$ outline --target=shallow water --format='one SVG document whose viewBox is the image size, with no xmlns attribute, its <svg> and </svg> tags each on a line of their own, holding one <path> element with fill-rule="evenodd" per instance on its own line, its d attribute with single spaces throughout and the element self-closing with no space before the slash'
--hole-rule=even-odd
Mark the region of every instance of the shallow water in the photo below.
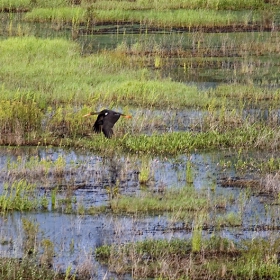
<svg viewBox="0 0 280 280">
<path fill-rule="evenodd" d="M 22 218 L 26 218 L 39 224 L 41 238 L 49 238 L 55 245 L 54 269 L 63 270 L 70 266 L 75 269 L 87 262 L 92 265 L 92 271 L 100 277 L 109 276 L 105 267 L 96 262 L 93 254 L 96 247 L 105 244 L 130 242 L 147 239 L 170 238 L 190 238 L 193 220 L 192 216 L 188 221 L 175 220 L 170 214 L 152 215 L 115 215 L 111 214 L 83 215 L 66 214 L 51 210 L 51 206 L 48 211 L 26 212 L 12 212 L 0 218 L 0 251 L 2 256 L 21 257 L 23 241 Z M 217 200 L 226 198 L 226 205 L 221 210 L 218 206 L 209 213 L 209 220 L 232 213 L 241 213 L 242 226 L 234 227 L 222 227 L 218 228 L 210 224 L 204 227 L 203 236 L 207 238 L 214 234 L 237 241 L 259 237 L 268 237 L 276 234 L 277 230 L 267 230 L 266 226 L 279 224 L 280 209 L 278 205 L 269 205 L 265 197 L 253 195 L 244 189 L 231 187 L 224 188 L 219 184 L 221 177 L 233 177 L 237 175 L 233 168 L 221 167 L 220 160 L 225 159 L 235 161 L 234 153 L 227 151 L 216 153 L 195 153 L 189 156 L 184 155 L 174 158 L 150 158 L 144 161 L 149 164 L 152 175 L 152 179 L 148 187 L 156 192 L 164 188 L 177 187 L 182 187 L 186 185 L 186 163 L 191 160 L 193 176 L 193 187 L 198 191 L 204 190 L 208 196 Z M 59 188 L 61 197 L 66 196 L 68 186 L 75 186 L 70 195 L 76 198 L 77 203 L 87 208 L 91 206 L 106 205 L 109 200 L 107 188 L 119 182 L 119 192 L 123 194 L 134 195 L 141 192 L 138 176 L 141 169 L 141 158 L 124 155 L 113 158 L 105 158 L 83 151 L 75 151 L 52 148 L 29 147 L 23 148 L 14 148 L 0 147 L 0 161 L 1 187 L 4 181 L 12 181 L 11 174 L 7 168 L 7 162 L 20 161 L 20 169 L 35 157 L 46 158 L 54 163 L 60 157 L 65 158 L 64 176 L 58 180 L 55 176 L 55 172 L 50 172 L 47 178 L 27 177 L 38 185 L 38 192 L 44 192 L 55 187 Z M 32 174 L 32 170 L 26 172 Z M 50 197 L 50 191 L 46 192 Z"/>
<path fill-rule="evenodd" d="M 86 215 L 65 214 L 60 211 L 52 211 L 50 205 L 48 211 L 26 212 L 12 212 L 0 217 L 0 255 L 18 258 L 22 257 L 24 240 L 22 219 L 26 218 L 39 224 L 41 238 L 49 238 L 55 245 L 54 269 L 65 271 L 70 266 L 75 269 L 89 262 L 96 279 L 116 278 L 115 274 L 110 274 L 107 269 L 96 261 L 94 255 L 95 248 L 104 244 L 131 242 L 145 239 L 174 238 L 191 238 L 191 231 L 194 220 L 193 216 L 186 221 L 178 221 L 168 213 L 157 215 L 114 215 L 110 214 Z M 74 209 L 82 205 L 86 208 L 108 204 L 109 200 L 108 190 L 118 184 L 120 194 L 135 195 L 142 192 L 138 177 L 143 159 L 130 155 L 119 155 L 109 158 L 79 150 L 33 147 L 14 148 L 0 147 L 0 193 L 3 193 L 3 183 L 25 178 L 37 185 L 39 194 L 46 193 L 49 198 L 53 189 L 58 189 L 58 199 L 70 196 L 75 198 Z M 186 162 L 191 161 L 194 180 L 192 186 L 198 191 L 204 190 L 211 199 L 217 199 L 217 206 L 209 214 L 209 220 L 232 213 L 240 216 L 241 226 L 216 227 L 210 223 L 205 225 L 203 232 L 205 238 L 215 234 L 238 242 L 244 239 L 267 238 L 278 234 L 279 214 L 279 205 L 270 205 L 268 197 L 254 195 L 244 189 L 233 187 L 222 188 L 220 178 L 241 176 L 233 168 L 224 167 L 219 163 L 223 160 L 235 162 L 237 151 L 217 151 L 213 153 L 194 153 L 190 155 L 182 155 L 175 158 L 156 157 L 144 159 L 151 171 L 152 178 L 148 187 L 155 192 L 159 192 L 166 188 L 186 186 Z M 163 58 L 161 62 L 164 66 L 155 70 L 154 56 L 147 58 L 147 64 L 157 75 L 198 87 L 201 91 L 217 87 L 221 83 L 239 82 L 271 87 L 279 87 L 279 81 L 277 76 L 280 58 L 271 56 L 258 57 L 249 53 L 239 57 L 232 48 L 230 55 L 211 57 L 211 61 L 203 63 L 195 58 Z M 168 50 L 180 47 L 187 50 L 196 49 L 199 41 L 201 47 L 209 46 L 209 51 L 215 53 L 224 45 L 227 51 L 227 42 L 234 40 L 241 43 L 256 42 L 256 39 L 265 41 L 274 38 L 277 44 L 279 32 L 224 33 L 218 34 L 211 33 L 151 32 L 147 33 L 134 26 L 124 26 L 116 31 L 116 26 L 102 26 L 103 34 L 98 34 L 97 30 L 86 31 L 81 28 L 79 36 L 75 40 L 81 47 L 82 55 L 88 55 L 104 49 L 113 49 L 124 43 L 130 48 L 135 49 L 140 41 L 150 48 L 158 44 Z M 62 37 L 71 40 L 71 26 L 67 25 L 60 27 L 50 23 L 29 23 L 22 20 L 23 14 L 1 14 L 0 39 L 16 35 L 19 23 L 24 34 L 33 35 L 37 37 L 52 38 Z M 145 109 L 145 116 L 153 120 L 156 131 L 184 131 L 199 127 L 207 112 L 195 110 L 172 110 L 167 112 Z M 55 166 L 45 174 L 24 167 L 30 162 L 43 159 L 54 164 L 60 157 L 64 158 L 66 163 L 61 173 L 57 171 Z M 243 112 L 243 118 L 267 121 L 276 117 L 279 123 L 279 111 L 270 111 L 253 108 Z M 143 126 L 137 127 L 139 133 L 150 133 L 151 129 L 146 127 L 143 120 Z M 17 162 L 17 168 L 8 168 L 7 162 Z M 219 207 L 219 200 L 226 200 L 225 207 Z M 140 108 L 136 113 L 136 117 L 144 115 Z M 275 230 L 268 230 L 266 226 L 275 226 Z M 256 157 L 262 156 L 256 153 Z"/>
<path fill-rule="evenodd" d="M 271 46 L 271 49 L 276 48 L 278 44 L 279 32 L 275 31 L 269 32 L 242 32 L 220 33 L 186 32 L 168 29 L 156 30 L 149 29 L 147 26 L 140 26 L 135 24 L 94 26 L 89 27 L 79 26 L 77 37 L 73 38 L 71 24 L 59 23 L 40 23 L 28 22 L 24 20 L 25 13 L 0 13 L 1 26 L 0 29 L 0 39 L 4 39 L 11 36 L 28 35 L 43 38 L 63 38 L 76 41 L 80 45 L 82 54 L 87 55 L 106 49 L 110 50 L 125 45 L 128 50 L 132 52 L 142 48 L 148 53 L 146 62 L 147 66 L 155 70 L 155 75 L 170 78 L 175 81 L 179 81 L 185 83 L 196 83 L 198 87 L 202 87 L 206 84 L 234 83 L 253 84 L 268 87 L 279 87 L 279 77 L 274 73 L 278 73 L 279 63 L 279 58 L 277 54 L 269 53 L 264 53 L 260 56 L 253 53 L 251 48 L 243 53 L 240 53 L 240 46 L 249 46 L 253 44 L 267 44 Z M 164 52 L 185 51 L 194 53 L 185 58 L 178 56 L 176 52 L 172 55 L 161 55 L 161 68 L 155 69 L 155 54 L 151 53 L 160 46 Z M 199 55 L 201 50 L 205 50 L 206 55 Z"/>
</svg>

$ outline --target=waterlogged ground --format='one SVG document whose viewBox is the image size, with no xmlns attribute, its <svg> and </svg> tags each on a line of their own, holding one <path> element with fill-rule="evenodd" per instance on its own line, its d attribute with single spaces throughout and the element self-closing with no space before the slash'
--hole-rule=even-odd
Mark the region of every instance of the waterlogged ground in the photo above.
<svg viewBox="0 0 280 280">
<path fill-rule="evenodd" d="M 104 50 L 116 49 L 128 56 L 141 56 L 146 66 L 155 70 L 155 76 L 170 78 L 175 81 L 179 81 L 184 83 L 195 82 L 200 85 L 226 83 L 251 83 L 262 86 L 279 87 L 279 77 L 275 74 L 278 72 L 279 64 L 277 52 L 278 48 L 279 34 L 278 28 L 272 29 L 268 32 L 201 32 L 175 29 L 161 28 L 150 29 L 144 25 L 134 24 L 77 26 L 73 35 L 73 28 L 70 23 L 52 22 L 29 22 L 24 19 L 25 13 L 0 13 L 0 19 L 3 24 L 0 28 L 0 38 L 6 38 L 12 36 L 34 36 L 40 38 L 64 38 L 76 41 L 80 45 L 82 54 L 86 55 Z M 274 23 L 276 28 L 280 22 L 277 16 Z M 260 46 L 260 52 L 256 49 Z M 275 49 L 276 53 L 270 52 Z"/>
<path fill-rule="evenodd" d="M 220 236 L 238 243 L 243 240 L 253 241 L 259 237 L 271 240 L 278 236 L 280 211 L 278 162 L 279 154 L 270 152 L 234 150 L 225 150 L 198 152 L 171 157 L 148 157 L 143 155 L 115 154 L 106 157 L 83 150 L 72 150 L 50 147 L 0 147 L 0 197 L 5 200 L 4 194 L 17 182 L 25 181 L 36 186 L 35 191 L 28 199 L 36 201 L 44 197 L 48 203 L 43 207 L 29 211 L 8 211 L 0 216 L 0 253 L 2 257 L 22 258 L 26 251 L 27 230 L 23 227 L 26 220 L 38 226 L 34 243 L 38 247 L 41 240 L 48 240 L 55 246 L 51 261 L 56 271 L 89 271 L 93 279 L 117 279 L 116 275 L 109 272 L 107 267 L 98 262 L 95 257 L 95 249 L 105 244 L 120 244 L 151 239 L 179 239 L 192 240 L 197 224 L 202 228 L 202 237 L 206 239 L 215 236 Z M 220 32 L 216 33 L 165 28 L 149 28 L 136 24 L 85 26 L 77 26 L 64 22 L 29 22 L 24 19 L 25 13 L 1 13 L 0 39 L 16 36 L 33 36 L 37 38 L 65 38 L 79 43 L 81 55 L 85 56 L 105 50 L 115 50 L 116 54 L 130 58 L 132 64 L 137 63 L 150 70 L 155 78 L 165 78 L 195 86 L 206 95 L 222 83 L 259 86 L 272 89 L 279 87 L 279 18 L 274 19 L 275 28 L 270 28 L 268 32 Z M 257 108 L 256 103 L 251 107 L 246 103 L 234 115 L 231 108 L 223 107 L 214 111 L 194 108 L 177 110 L 172 104 L 166 109 L 128 108 L 133 117 L 120 132 L 121 121 L 115 128 L 116 136 L 127 133 L 136 135 L 182 131 L 204 131 L 216 126 L 221 110 L 227 121 L 243 121 L 279 124 L 280 112 L 278 106 L 265 106 Z M 195 210 L 160 212 L 152 211 L 115 214 L 111 204 L 114 199 L 124 196 L 134 197 L 149 193 L 160 196 L 175 188 L 193 190 L 202 197 L 209 207 L 206 212 Z M 61 131 L 53 136 L 63 137 L 68 134 Z M 141 176 L 147 175 L 146 182 L 141 183 Z M 129 274 L 120 279 L 132 279 Z M 82 135 L 94 139 L 95 135 Z M 39 247 L 38 257 L 44 249 Z M 124 107 L 114 108 L 123 111 Z M 273 172 L 266 171 L 267 166 Z"/>
<path fill-rule="evenodd" d="M 45 193 L 50 202 L 52 190 L 57 190 L 56 204 L 66 198 L 71 198 L 71 206 L 62 203 L 55 210 L 49 202 L 48 210 L 41 210 L 25 212 L 15 211 L 0 217 L 0 248 L 1 256 L 6 256 L 20 258 L 23 253 L 24 234 L 22 227 L 22 220 L 26 218 L 39 225 L 40 232 L 37 238 L 42 239 L 46 238 L 55 244 L 55 252 L 53 263 L 55 269 L 63 271 L 70 267 L 74 270 L 86 265 L 99 280 L 110 275 L 104 266 L 96 262 L 94 252 L 96 247 L 106 244 L 118 244 L 138 240 L 166 238 L 171 239 L 177 237 L 187 239 L 191 238 L 195 212 L 191 212 L 189 217 L 182 219 L 176 217 L 177 213 L 118 215 L 108 211 L 97 214 L 76 214 L 78 209 L 89 209 L 94 206 L 109 205 L 113 192 L 117 185 L 118 195 L 141 195 L 141 192 L 148 190 L 155 193 L 160 193 L 169 188 L 186 186 L 199 192 L 203 191 L 210 201 L 215 200 L 215 204 L 205 221 L 202 235 L 207 238 L 214 235 L 228 238 L 237 242 L 244 239 L 253 239 L 259 237 L 270 237 L 277 234 L 278 230 L 280 209 L 278 204 L 269 196 L 242 187 L 223 184 L 225 178 L 235 180 L 239 178 L 251 179 L 255 176 L 251 174 L 236 174 L 234 163 L 238 162 L 238 151 L 223 151 L 212 153 L 196 153 L 189 155 L 182 155 L 175 158 L 146 158 L 128 155 L 115 155 L 110 158 L 104 158 L 94 154 L 78 150 L 74 151 L 56 148 L 26 147 L 19 148 L 1 147 L 0 152 L 0 175 L 1 181 L 0 190 L 3 195 L 5 183 L 24 178 L 31 182 L 36 184 L 38 197 Z M 140 186 L 139 177 L 143 162 L 149 167 L 150 180 L 146 186 Z M 186 183 L 187 163 L 190 162 L 193 183 Z M 41 168 L 45 161 L 54 164 L 42 173 Z M 256 152 L 249 155 L 258 158 L 267 156 Z"/>
</svg>

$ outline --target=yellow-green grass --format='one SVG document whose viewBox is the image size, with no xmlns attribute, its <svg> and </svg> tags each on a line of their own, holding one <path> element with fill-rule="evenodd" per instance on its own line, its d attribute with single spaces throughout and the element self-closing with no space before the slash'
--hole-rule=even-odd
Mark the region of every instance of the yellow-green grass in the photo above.
<svg viewBox="0 0 280 280">
<path fill-rule="evenodd" d="M 62 103 L 83 104 L 89 104 L 94 108 L 98 103 L 109 104 L 114 103 L 118 104 L 133 105 L 166 106 L 170 104 L 174 106 L 189 106 L 195 103 L 206 106 L 207 99 L 202 99 L 195 86 L 187 87 L 180 83 L 173 82 L 167 79 L 163 80 L 155 80 L 150 78 L 151 74 L 147 69 L 136 69 L 136 66 L 130 64 L 127 58 L 109 52 L 83 57 L 79 56 L 79 50 L 77 44 L 58 39 L 53 40 L 47 39 L 32 38 L 11 38 L 0 42 L 1 57 L 0 62 L 3 66 L 0 71 L 2 82 L 1 95 L 2 99 L 13 99 L 17 97 L 27 96 L 43 106 Z"/>
<path fill-rule="evenodd" d="M 262 149 L 266 148 L 269 149 L 277 149 L 278 145 L 279 131 L 275 128 L 271 128 L 257 124 L 255 125 L 245 125 L 238 128 L 232 129 L 229 128 L 221 132 L 213 130 L 201 133 L 185 132 L 155 134 L 151 136 L 144 135 L 125 137 L 123 145 L 128 151 L 148 154 L 146 153 L 155 154 L 168 154 L 185 153 L 189 151 L 193 151 L 199 149 L 215 149 L 231 147 L 257 148 Z"/>
<path fill-rule="evenodd" d="M 23 10 L 27 10 L 28 5 L 30 5 L 30 1 L 28 0 L 0 0 L 0 11 L 4 11 Z"/>
<path fill-rule="evenodd" d="M 38 263 L 38 259 L 34 258 L 30 258 L 29 256 L 25 256 L 21 259 L 9 258 L 0 258 L 0 276 L 2 279 L 9 280 L 21 279 L 38 280 L 42 279 L 49 280 L 65 280 L 65 276 L 61 273 L 56 272 L 51 268 L 47 265 L 42 265 Z"/>
<path fill-rule="evenodd" d="M 118 272 L 119 274 L 132 273 L 135 278 L 178 279 L 265 279 L 278 279 L 280 276 L 280 271 L 277 258 L 279 242 L 279 238 L 270 238 L 266 240 L 260 239 L 252 239 L 252 241 L 245 241 L 240 244 L 236 244 L 231 240 L 213 235 L 210 239 L 201 238 L 201 249 L 194 252 L 191 240 L 181 240 L 172 238 L 171 240 L 147 240 L 135 243 L 104 245 L 96 249 L 96 255 L 98 259 L 108 265 L 110 270 Z"/>
<path fill-rule="evenodd" d="M 51 7 L 49 8 L 58 7 L 67 7 L 71 6 L 76 2 L 80 6 L 88 8 L 107 10 L 113 10 L 117 9 L 124 10 L 142 10 L 153 9 L 157 10 L 178 9 L 206 9 L 221 10 L 264 9 L 279 4 L 279 0 L 270 1 L 266 3 L 262 0 L 250 0 L 246 1 L 238 0 L 209 0 L 205 1 L 201 0 L 193 0 L 185 1 L 187 0 L 173 1 L 164 0 L 156 1 L 141 0 L 131 1 L 93 1 L 89 0 L 73 1 L 68 1 L 64 0 L 60 1 L 49 0 L 45 1 L 41 0 L 34 1 L 20 0 L 0 0 L 0 7 L 4 10 L 30 10 L 35 7 Z"/>
<path fill-rule="evenodd" d="M 263 8 L 270 5 L 265 5 L 265 1 L 259 0 L 251 0 L 247 1 L 237 0 L 209 0 L 205 1 L 201 0 L 181 0 L 177 1 L 173 0 L 170 1 L 166 0 L 162 0 L 158 1 L 154 0 L 151 1 L 147 0 L 123 1 L 99 1 L 83 0 L 81 3 L 82 6 L 90 6 L 95 9 L 109 10 L 113 9 L 132 10 L 155 9 L 155 10 L 178 9 L 202 9 L 225 10 L 233 10 L 250 9 L 254 9 Z M 268 3 L 271 4 L 277 4 L 277 1 L 273 1 L 276 3 Z"/>
<path fill-rule="evenodd" d="M 35 184 L 30 184 L 24 180 L 14 181 L 12 184 L 7 183 L 4 185 L 4 189 L 2 195 L 0 195 L 0 212 L 3 213 L 10 211 L 26 211 L 42 209 L 46 209 L 48 205 L 48 199 L 44 196 L 40 197 L 37 191 L 37 188 Z"/>
<path fill-rule="evenodd" d="M 226 105 L 231 105 L 231 100 L 240 102 L 246 101 L 259 102 L 263 100 L 275 105 L 279 98 L 279 90 L 270 90 L 253 86 L 223 85 L 206 93 L 200 91 L 194 86 L 189 86 L 166 79 L 152 78 L 152 72 L 146 68 L 131 62 L 129 57 L 118 50 L 85 56 L 80 55 L 80 49 L 76 43 L 60 39 L 37 39 L 33 37 L 8 38 L 0 42 L 0 48 L 1 54 L 0 63 L 5 66 L 0 69 L 2 86 L 0 90 L 2 100 L 18 100 L 26 99 L 36 101 L 39 107 L 45 109 L 49 106 L 66 103 L 78 106 L 85 105 L 91 106 L 93 109 L 100 104 L 114 104 L 126 106 L 131 105 L 162 108 L 195 107 L 206 108 L 210 106 L 218 107 L 225 104 L 223 97 L 227 99 Z"/>
<path fill-rule="evenodd" d="M 96 135 L 91 132 L 91 127 L 94 120 L 85 120 L 82 116 L 91 109 L 88 107 L 83 107 L 79 111 L 70 105 L 65 105 L 64 108 L 58 106 L 57 110 L 47 110 L 44 117 L 34 102 L 2 101 L 0 104 L 1 117 L 0 122 L 1 134 L 0 138 L 1 144 L 20 145 L 47 145 L 47 144 L 79 147 L 106 154 L 110 154 L 117 151 L 147 154 L 175 154 L 184 153 L 200 149 L 206 149 L 211 150 L 219 148 L 227 148 L 231 147 L 238 148 L 279 149 L 279 132 L 278 127 L 273 124 L 269 125 L 256 121 L 252 123 L 246 120 L 242 121 L 242 118 L 235 123 L 223 117 L 211 121 L 202 125 L 206 128 L 201 132 L 194 132 L 152 133 L 157 130 L 151 125 L 147 127 L 150 131 L 149 135 L 139 134 L 128 122 L 123 120 L 118 123 L 118 128 L 123 132 L 118 132 L 116 137 L 110 140 L 104 139 L 104 135 Z M 140 126 L 141 119 L 133 125 Z M 89 138 L 84 135 L 92 133 Z M 33 118 L 37 114 L 41 117 Z M 11 107 L 7 107 L 6 104 L 11 104 Z M 25 110 L 30 107 L 33 110 Z M 6 107 L 2 107 L 3 103 Z"/>
<path fill-rule="evenodd" d="M 47 21 L 68 22 L 73 23 L 84 23 L 91 19 L 88 16 L 87 10 L 80 7 L 56 7 L 54 8 L 35 8 L 31 10 L 33 11 L 28 12 L 25 17 L 25 20 L 32 21 L 36 21 L 40 22 Z"/>
<path fill-rule="evenodd" d="M 82 118 L 83 114 L 105 107 L 109 108 L 120 107 L 129 112 L 132 106 L 162 109 L 167 112 L 172 108 L 202 108 L 207 110 L 207 117 L 200 123 L 203 133 L 183 132 L 177 133 L 153 134 L 154 128 L 149 124 L 150 136 L 140 135 L 130 136 L 138 130 L 127 124 L 117 123 L 123 129 L 121 140 L 113 139 L 109 142 L 111 149 L 106 145 L 106 150 L 120 149 L 124 151 L 156 153 L 162 154 L 167 153 L 174 154 L 195 149 L 246 146 L 262 148 L 271 147 L 277 148 L 277 131 L 273 123 L 267 126 L 242 119 L 243 108 L 253 104 L 258 105 L 260 101 L 267 108 L 275 108 L 279 98 L 279 90 L 269 90 L 252 86 L 224 85 L 207 92 L 199 91 L 195 86 L 189 86 L 166 79 L 152 78 L 152 73 L 146 69 L 131 63 L 128 57 L 116 51 L 109 51 L 87 56 L 81 56 L 79 46 L 75 43 L 60 39 L 37 39 L 33 37 L 19 37 L 0 41 L 0 64 L 5 66 L 0 68 L 2 86 L 0 107 L 1 143 L 14 145 L 39 143 L 71 145 L 87 147 L 93 150 L 104 150 L 103 135 L 94 136 L 88 140 L 80 138 L 86 133 L 90 133 L 93 120 Z M 144 119 L 139 117 L 134 125 L 139 126 Z M 229 118 L 236 121 L 232 122 Z"/>
<path fill-rule="evenodd" d="M 33 1 L 27 0 L 0 0 L 0 11 L 10 11 L 12 12 L 17 11 L 21 12 L 22 11 L 30 11 L 32 8 L 37 7 L 52 7 L 52 8 L 56 7 L 60 7 L 69 5 L 69 1 L 65 0 L 56 1 L 54 0 L 37 0 Z"/>
<path fill-rule="evenodd" d="M 183 188 L 172 188 L 166 191 L 162 194 L 156 194 L 147 192 L 143 192 L 136 197 L 124 196 L 120 196 L 113 198 L 110 202 L 110 207 L 114 213 L 157 213 L 167 211 L 202 211 L 202 209 L 206 210 L 209 206 L 209 202 L 204 194 L 202 192 L 201 194 L 192 188 L 185 187 Z"/>
<path fill-rule="evenodd" d="M 89 10 L 79 7 L 65 7 L 56 9 L 44 8 L 35 8 L 24 16 L 26 21 L 57 21 L 66 22 L 87 23 L 92 20 L 96 23 L 121 22 L 134 22 L 149 25 L 147 26 L 168 27 L 179 27 L 188 28 L 202 26 L 210 27 L 221 26 L 230 26 L 235 24 L 247 26 L 249 22 L 252 23 L 260 22 L 261 18 L 259 12 L 243 11 L 226 11 L 202 10 L 166 10 L 162 11 L 154 10 L 145 10 L 141 11 L 131 10 L 97 10 L 93 9 Z"/>
</svg>

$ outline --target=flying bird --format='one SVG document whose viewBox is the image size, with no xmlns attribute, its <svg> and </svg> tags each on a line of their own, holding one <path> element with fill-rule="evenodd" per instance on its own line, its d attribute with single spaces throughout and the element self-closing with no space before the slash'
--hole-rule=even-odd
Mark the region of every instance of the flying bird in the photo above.
<svg viewBox="0 0 280 280">
<path fill-rule="evenodd" d="M 113 127 L 120 117 L 129 118 L 133 118 L 129 115 L 126 115 L 121 113 L 106 109 L 103 110 L 99 112 L 91 112 L 83 116 L 85 117 L 93 115 L 98 115 L 97 119 L 94 124 L 93 127 L 93 131 L 96 133 L 101 133 L 101 130 L 104 134 L 106 138 L 111 138 L 113 134 Z"/>
</svg>

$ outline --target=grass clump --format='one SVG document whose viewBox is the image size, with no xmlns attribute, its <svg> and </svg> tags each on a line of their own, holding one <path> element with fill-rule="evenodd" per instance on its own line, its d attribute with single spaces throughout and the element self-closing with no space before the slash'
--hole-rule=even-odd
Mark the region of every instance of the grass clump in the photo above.
<svg viewBox="0 0 280 280">
<path fill-rule="evenodd" d="M 37 191 L 36 185 L 27 183 L 25 180 L 20 180 L 10 184 L 4 184 L 4 189 L 2 194 L 0 197 L 0 211 L 3 213 L 10 211 L 16 210 L 21 211 L 27 211 L 41 209 L 46 209 L 48 205 L 48 202 L 45 196 L 40 197 Z"/>
<path fill-rule="evenodd" d="M 208 208 L 208 202 L 205 196 L 197 192 L 192 188 L 184 187 L 182 188 L 173 188 L 169 190 L 162 194 L 156 194 L 148 192 L 143 192 L 138 196 L 134 197 L 124 196 L 119 196 L 115 198 L 110 201 L 110 207 L 114 213 L 120 213 L 124 212 L 135 213 L 142 212 L 155 213 L 167 211 L 178 211 L 180 210 L 195 211 Z"/>
<path fill-rule="evenodd" d="M 59 1 L 49 0 L 44 1 L 42 0 L 31 1 L 27 0 L 0 0 L 0 8 L 4 11 L 29 11 L 35 8 L 52 8 L 56 7 L 69 8 L 75 5 L 79 7 L 88 8 L 96 10 L 151 10 L 162 11 L 166 10 L 189 9 L 227 10 L 260 9 L 265 9 L 273 6 L 279 4 L 279 0 L 270 1 L 254 0 L 243 1 L 241 0 L 210 0 L 206 1 L 194 0 L 187 1 L 183 0 L 177 1 L 170 1 L 166 0 L 156 1 L 139 0 L 133 1 L 98 1 L 82 0 L 78 1 L 70 0 L 63 0 Z"/>
<path fill-rule="evenodd" d="M 84 9 L 80 7 L 58 7 L 54 8 L 35 8 L 33 9 L 25 15 L 25 20 L 29 21 L 40 22 L 48 21 L 57 22 L 68 22 L 77 24 L 81 23 L 85 23 L 88 22 L 87 13 L 86 9 Z"/>
<path fill-rule="evenodd" d="M 8 101 L 2 100 L 0 102 L 0 143 L 3 144 L 12 143 L 20 145 L 21 144 L 25 144 L 25 141 L 32 141 L 32 139 L 36 139 L 40 133 L 41 129 L 41 124 L 43 115 L 41 111 L 38 107 L 36 102 L 32 100 L 24 100 L 12 100 Z"/>
<path fill-rule="evenodd" d="M 28 10 L 28 5 L 30 5 L 30 0 L 0 0 L 0 11 L 3 12 L 3 11 L 8 12 L 20 11 L 24 11 Z"/>
<path fill-rule="evenodd" d="M 170 1 L 166 0 L 156 1 L 141 0 L 131 1 L 100 1 L 93 3 L 88 0 L 82 1 L 82 5 L 86 5 L 91 4 L 91 7 L 95 9 L 106 10 L 118 9 L 125 10 L 143 10 L 152 9 L 156 10 L 179 9 L 212 9 L 216 10 L 220 9 L 225 10 L 256 9 L 265 7 L 264 1 L 260 0 L 252 0 L 248 1 L 236 0 L 210 0 L 206 1 L 192 0 L 187 1 L 183 0 L 177 1 Z M 271 0 L 271 4 L 273 4 Z"/>
<path fill-rule="evenodd" d="M 113 9 L 107 10 L 98 10 L 93 8 L 89 9 L 78 7 L 65 7 L 53 9 L 49 8 L 35 8 L 26 14 L 25 20 L 32 21 L 48 21 L 65 22 L 88 23 L 89 21 L 93 21 L 98 24 L 107 23 L 113 23 L 117 22 L 121 23 L 130 22 L 135 22 L 151 26 L 164 28 L 177 27 L 182 27 L 187 28 L 203 26 L 211 27 L 218 26 L 230 26 L 234 24 L 247 25 L 249 21 L 254 22 L 260 17 L 257 14 L 252 18 L 252 12 L 229 11 L 205 10 L 207 9 L 191 10 L 184 9 L 172 10 L 140 10 L 142 11 L 132 10 Z"/>
<path fill-rule="evenodd" d="M 47 280 L 65 280 L 65 276 L 61 274 L 56 272 L 50 268 L 46 266 L 41 266 L 32 258 L 25 257 L 21 260 L 8 258 L 0 258 L 0 276 L 2 279 L 9 280 L 23 279 L 36 280 L 44 279 Z"/>
<path fill-rule="evenodd" d="M 209 131 L 200 133 L 186 132 L 167 133 L 161 134 L 155 134 L 151 136 L 144 135 L 140 135 L 136 137 L 130 137 L 125 139 L 123 144 L 128 151 L 141 153 L 168 154 L 187 153 L 196 149 L 214 149 L 222 147 L 234 147 L 259 145 L 259 148 L 263 148 L 267 145 L 259 140 L 264 136 L 270 137 L 273 135 L 267 135 L 268 130 L 273 134 L 277 132 L 263 127 L 263 132 L 256 126 L 251 126 L 245 128 L 243 127 L 221 132 L 217 131 Z"/>
<path fill-rule="evenodd" d="M 150 277 L 164 279 L 278 279 L 280 272 L 279 266 L 277 262 L 279 239 L 267 240 L 257 239 L 236 244 L 229 239 L 213 236 L 209 239 L 202 239 L 200 250 L 193 252 L 191 242 L 187 240 L 171 239 L 170 241 L 164 240 L 147 240 L 140 242 L 117 245 L 104 245 L 96 249 L 96 255 L 99 260 L 107 264 L 110 270 L 116 271 L 121 274 L 130 272 L 134 278 L 145 278 Z"/>
<path fill-rule="evenodd" d="M 53 258 L 55 254 L 54 249 L 54 245 L 51 240 L 47 239 L 42 239 L 42 232 L 39 227 L 39 224 L 29 219 L 23 218 L 22 221 L 23 243 L 23 256 L 19 259 L 8 258 L 0 257 L 0 278 L 8 280 L 26 279 L 35 280 L 43 279 L 50 280 L 62 280 L 66 279 L 64 275 L 52 269 L 52 264 Z"/>
</svg>

